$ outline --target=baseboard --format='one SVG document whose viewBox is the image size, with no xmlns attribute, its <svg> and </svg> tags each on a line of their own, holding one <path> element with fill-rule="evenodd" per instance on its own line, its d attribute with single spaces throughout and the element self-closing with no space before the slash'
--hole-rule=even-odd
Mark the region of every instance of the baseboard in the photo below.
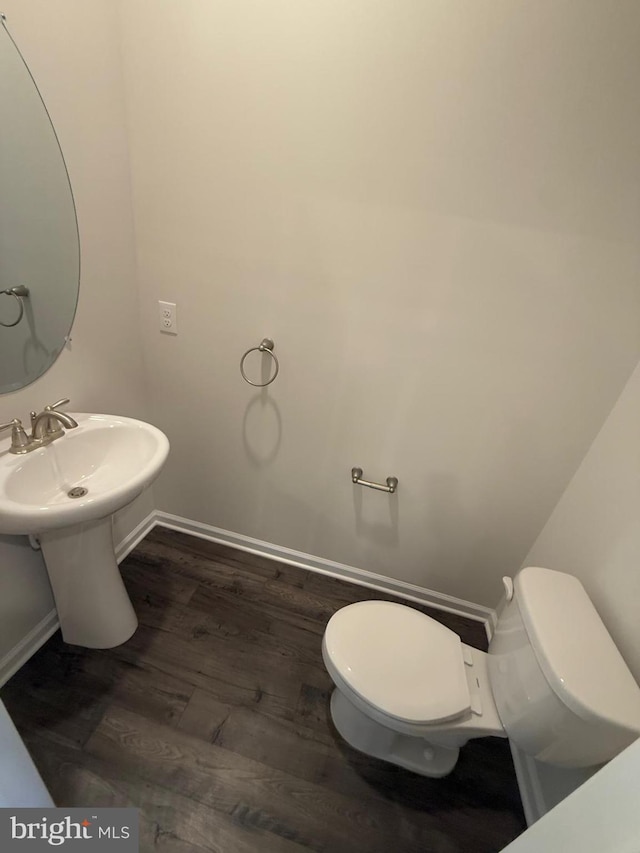
<svg viewBox="0 0 640 853">
<path fill-rule="evenodd" d="M 157 511 L 152 511 L 119 543 L 115 544 L 115 553 L 118 564 L 126 558 L 153 528 L 157 523 Z"/>
<path fill-rule="evenodd" d="M 491 642 L 494 633 L 497 625 L 498 618 L 497 609 L 486 608 L 487 612 L 487 615 L 485 623 L 485 629 L 487 637 L 488 642 Z"/>
<path fill-rule="evenodd" d="M 515 771 L 526 820 L 529 826 L 551 810 L 597 772 L 598 767 L 582 768 L 570 768 L 558 767 L 537 761 L 520 750 L 514 743 L 510 742 Z"/>
<path fill-rule="evenodd" d="M 495 622 L 495 612 L 489 608 L 409 583 L 277 545 L 160 511 L 153 513 L 155 523 L 161 526 L 262 556 L 322 574 L 341 579 L 382 592 L 427 605 L 434 608 L 466 617 L 483 623 L 490 640 Z"/>
<path fill-rule="evenodd" d="M 492 635 L 496 617 L 495 611 L 483 606 L 399 580 L 276 545 L 267 542 L 159 511 L 153 511 L 115 546 L 116 558 L 119 564 L 157 524 L 161 526 L 309 570 L 347 581 L 382 592 L 475 620 L 483 623 L 489 639 Z M 59 627 L 57 612 L 53 610 L 0 660 L 0 686 L 6 682 L 47 640 Z"/>
<path fill-rule="evenodd" d="M 511 751 L 522 804 L 528 826 L 530 826 L 547 812 L 545 803 L 534 761 L 527 755 L 519 750 L 517 746 L 510 741 Z"/>
<path fill-rule="evenodd" d="M 24 664 L 55 632 L 59 626 L 57 611 L 52 609 L 26 636 L 6 653 L 0 660 L 0 687 L 10 679 Z"/>
</svg>

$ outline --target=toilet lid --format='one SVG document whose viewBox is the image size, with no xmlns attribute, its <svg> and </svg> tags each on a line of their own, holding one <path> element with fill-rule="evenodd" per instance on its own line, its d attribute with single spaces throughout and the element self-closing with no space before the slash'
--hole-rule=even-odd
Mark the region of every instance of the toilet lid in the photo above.
<svg viewBox="0 0 640 853">
<path fill-rule="evenodd" d="M 436 723 L 455 718 L 471 708 L 460 639 L 458 635 L 430 617 L 408 606 L 382 601 L 365 601 L 349 605 L 336 612 L 327 625 L 323 645 L 326 657 L 343 681 L 365 701 L 390 716 L 406 722 Z"/>
</svg>

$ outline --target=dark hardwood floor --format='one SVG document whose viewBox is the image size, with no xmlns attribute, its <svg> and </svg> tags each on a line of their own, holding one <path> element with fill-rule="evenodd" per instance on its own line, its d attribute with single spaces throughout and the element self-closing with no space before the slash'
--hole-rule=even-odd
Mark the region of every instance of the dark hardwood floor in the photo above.
<svg viewBox="0 0 640 853">
<path fill-rule="evenodd" d="M 57 633 L 5 686 L 0 693 L 57 804 L 65 806 L 137 806 L 140 810 L 141 850 L 169 853 L 276 853 L 310 850 L 331 853 L 486 853 L 499 850 L 526 828 L 507 742 L 496 738 L 472 741 L 463 749 L 454 773 L 442 780 L 427 779 L 355 752 L 334 732 L 327 708 L 332 685 L 321 660 L 321 637 L 330 614 L 348 602 L 381 596 L 370 590 L 157 527 L 122 564 L 122 572 L 141 623 L 132 640 L 113 650 L 98 651 L 65 645 Z M 467 643 L 486 649 L 485 631 L 480 624 L 438 611 L 426 611 L 461 634 Z"/>
</svg>

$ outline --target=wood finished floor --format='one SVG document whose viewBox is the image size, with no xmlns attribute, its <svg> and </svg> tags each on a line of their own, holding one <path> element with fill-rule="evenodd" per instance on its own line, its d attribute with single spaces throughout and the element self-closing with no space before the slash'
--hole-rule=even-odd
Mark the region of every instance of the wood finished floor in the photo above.
<svg viewBox="0 0 640 853">
<path fill-rule="evenodd" d="M 169 853 L 292 853 L 311 850 L 332 853 L 485 853 L 499 850 L 526 828 L 507 742 L 496 738 L 471 741 L 463 750 L 454 772 L 445 779 L 429 780 L 358 753 L 342 742 L 329 721 L 328 700 L 332 685 L 321 660 L 321 639 L 325 623 L 337 608 L 354 601 L 381 596 L 363 588 L 157 527 L 120 566 L 141 623 L 132 639 L 114 650 L 98 651 L 65 645 L 57 633 L 5 686 L 0 693 L 58 806 L 134 806 L 140 808 L 141 850 Z M 478 622 L 424 609 L 478 648 L 486 648 L 484 629 Z"/>
</svg>

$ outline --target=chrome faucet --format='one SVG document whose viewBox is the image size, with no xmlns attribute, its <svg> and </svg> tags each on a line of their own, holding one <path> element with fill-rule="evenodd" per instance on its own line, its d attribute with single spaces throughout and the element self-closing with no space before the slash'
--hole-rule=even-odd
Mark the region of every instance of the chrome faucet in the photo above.
<svg viewBox="0 0 640 853">
<path fill-rule="evenodd" d="M 56 411 L 57 408 L 70 402 L 69 398 L 64 398 L 51 405 L 46 406 L 44 410 L 38 414 L 31 412 L 31 425 L 32 429 L 31 442 L 38 446 L 46 445 L 64 435 L 64 428 L 69 429 L 75 428 L 79 425 L 71 416 L 63 412 Z"/>
<path fill-rule="evenodd" d="M 46 406 L 44 410 L 38 414 L 31 412 L 31 425 L 32 429 L 31 436 L 27 435 L 20 420 L 16 418 L 6 424 L 0 425 L 0 432 L 6 429 L 12 429 L 12 438 L 9 452 L 13 454 L 24 454 L 36 449 L 47 445 L 64 435 L 64 429 L 71 429 L 79 426 L 74 418 L 63 412 L 56 411 L 57 407 L 69 403 L 69 399 L 63 399 L 52 405 Z"/>
</svg>

